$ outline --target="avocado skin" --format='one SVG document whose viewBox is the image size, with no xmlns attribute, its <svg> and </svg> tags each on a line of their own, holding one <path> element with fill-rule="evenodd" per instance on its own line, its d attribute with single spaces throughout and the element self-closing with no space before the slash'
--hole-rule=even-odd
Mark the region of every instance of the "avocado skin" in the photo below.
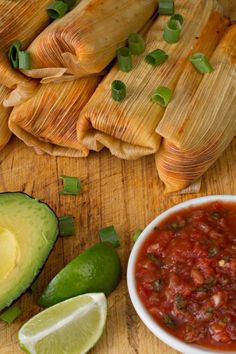
<svg viewBox="0 0 236 354">
<path fill-rule="evenodd" d="M 69 263 L 56 275 L 45 289 L 38 301 L 38 304 L 42 307 L 46 308 L 65 300 L 75 296 L 87 293 L 102 292 L 107 296 L 117 287 L 121 277 L 121 266 L 119 257 L 116 251 L 110 243 L 103 242 L 105 243 L 98 243 L 83 252 Z M 110 252 L 106 252 L 108 247 Z"/>
<path fill-rule="evenodd" d="M 1 204 L 4 198 L 8 201 L 19 198 L 19 202 L 23 201 L 27 202 L 27 200 L 29 201 L 31 206 L 32 201 L 36 205 L 47 211 L 51 218 L 52 223 L 53 221 L 52 228 L 50 234 L 50 241 L 43 251 L 40 262 L 37 262 L 37 266 L 35 268 L 35 258 L 37 261 L 37 254 L 32 254 L 32 249 L 26 257 L 31 259 L 31 266 L 28 270 L 29 275 L 25 274 L 23 285 L 21 282 L 22 274 L 23 273 L 19 274 L 18 284 L 13 284 L 14 289 L 11 290 L 9 296 L 2 296 L 0 288 L 0 311 L 9 306 L 16 300 L 24 293 L 25 293 L 32 283 L 34 282 L 48 258 L 50 254 L 57 239 L 59 232 L 58 219 L 55 213 L 51 207 L 47 204 L 31 196 L 26 193 L 19 191 L 13 192 L 0 192 L 0 207 L 1 209 Z M 12 224 L 15 225 L 14 211 Z M 38 252 L 39 251 L 36 246 L 34 251 Z M 1 214 L 0 216 L 0 227 L 1 225 Z M 29 222 L 32 223 L 32 218 Z M 22 223 L 24 222 L 22 219 Z"/>
</svg>

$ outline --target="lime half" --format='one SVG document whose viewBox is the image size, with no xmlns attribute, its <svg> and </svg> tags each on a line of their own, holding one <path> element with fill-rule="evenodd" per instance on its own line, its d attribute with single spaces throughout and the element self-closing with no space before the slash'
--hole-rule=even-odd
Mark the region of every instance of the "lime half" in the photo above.
<svg viewBox="0 0 236 354">
<path fill-rule="evenodd" d="M 92 293 L 78 296 L 60 303 L 47 309 L 30 319 L 20 330 L 18 336 L 21 348 L 27 353 L 36 354 L 80 354 L 88 352 L 96 343 L 101 336 L 105 325 L 107 313 L 107 301 L 104 293 Z"/>
</svg>

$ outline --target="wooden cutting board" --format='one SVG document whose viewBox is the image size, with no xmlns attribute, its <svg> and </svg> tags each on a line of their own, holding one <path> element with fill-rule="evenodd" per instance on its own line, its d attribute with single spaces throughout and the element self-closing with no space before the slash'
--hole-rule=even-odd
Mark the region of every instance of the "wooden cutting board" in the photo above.
<svg viewBox="0 0 236 354">
<path fill-rule="evenodd" d="M 85 249 L 98 241 L 97 231 L 102 227 L 114 224 L 121 238 L 121 245 L 119 252 L 122 261 L 123 273 L 122 281 L 117 289 L 109 298 L 109 311 L 106 329 L 102 338 L 91 353 L 95 354 L 154 354 L 176 354 L 177 352 L 166 345 L 152 335 L 141 322 L 135 312 L 129 299 L 126 283 L 126 267 L 132 244 L 131 236 L 135 229 L 145 227 L 153 218 L 166 209 L 182 201 L 193 197 L 211 194 L 236 194 L 236 139 L 232 143 L 215 165 L 207 172 L 203 179 L 201 192 L 197 195 L 187 195 L 183 196 L 163 194 L 164 188 L 157 175 L 153 156 L 136 161 L 123 161 L 111 156 L 109 152 L 105 150 L 98 154 L 92 152 L 88 159 L 58 158 L 36 155 L 32 149 L 28 148 L 14 137 L 10 143 L 0 154 L 0 191 L 23 191 L 46 202 L 56 211 L 57 215 L 72 214 L 76 219 L 76 235 L 68 238 L 59 238 L 41 274 L 39 289 L 34 296 L 27 292 L 16 302 L 23 310 L 23 314 L 11 327 L 0 322 L 0 354 L 10 354 L 21 353 L 17 341 L 17 332 L 21 325 L 40 310 L 35 301 L 40 292 L 64 265 Z M 59 179 L 60 175 L 78 176 L 83 181 L 83 194 L 76 197 L 59 195 L 60 184 Z"/>
</svg>

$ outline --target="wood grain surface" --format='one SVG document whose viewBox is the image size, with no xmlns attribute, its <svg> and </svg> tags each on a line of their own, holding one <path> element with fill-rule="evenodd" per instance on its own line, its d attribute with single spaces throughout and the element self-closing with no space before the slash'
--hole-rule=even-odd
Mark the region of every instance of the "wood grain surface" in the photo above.
<svg viewBox="0 0 236 354">
<path fill-rule="evenodd" d="M 214 194 L 236 194 L 236 185 L 234 181 L 236 173 L 236 138 L 215 165 L 207 173 L 203 178 L 201 194 L 195 195 L 163 195 L 163 186 L 157 175 L 153 155 L 137 161 L 124 161 L 113 157 L 105 150 L 98 154 L 93 153 L 86 159 L 60 158 L 53 158 L 45 155 L 39 156 L 14 137 L 10 143 L 0 154 L 0 191 L 23 191 L 46 202 L 56 211 L 57 215 L 71 214 L 76 217 L 76 236 L 65 238 L 59 238 L 41 274 L 38 292 L 34 296 L 27 292 L 16 302 L 23 310 L 23 314 L 11 327 L 0 322 L 0 354 L 10 354 L 21 353 L 17 341 L 17 332 L 21 325 L 40 310 L 35 301 L 40 292 L 64 265 L 86 248 L 98 241 L 97 231 L 102 227 L 114 224 L 121 238 L 121 245 L 119 252 L 122 261 L 123 275 L 121 283 L 114 293 L 109 298 L 109 311 L 106 329 L 103 336 L 91 353 L 95 354 L 176 354 L 177 352 L 166 345 L 152 335 L 141 322 L 135 312 L 129 299 L 126 283 L 126 268 L 129 255 L 132 245 L 131 235 L 135 229 L 145 227 L 153 218 L 166 209 L 182 201 L 193 197 Z M 59 180 L 60 175 L 78 176 L 83 182 L 83 193 L 79 196 L 60 196 L 57 191 L 61 188 Z"/>
</svg>

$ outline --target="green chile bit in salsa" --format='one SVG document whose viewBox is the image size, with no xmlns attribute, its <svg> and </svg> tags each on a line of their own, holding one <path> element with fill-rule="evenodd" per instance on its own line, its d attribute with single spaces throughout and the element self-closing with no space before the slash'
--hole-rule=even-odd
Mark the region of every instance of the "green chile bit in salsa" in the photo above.
<svg viewBox="0 0 236 354">
<path fill-rule="evenodd" d="M 157 322 L 173 335 L 187 342 L 191 342 L 223 351 L 236 349 L 236 204 L 230 203 L 216 202 L 186 209 L 171 215 L 156 227 L 147 239 L 142 248 L 138 257 L 135 273 L 138 293 L 145 306 Z"/>
</svg>

